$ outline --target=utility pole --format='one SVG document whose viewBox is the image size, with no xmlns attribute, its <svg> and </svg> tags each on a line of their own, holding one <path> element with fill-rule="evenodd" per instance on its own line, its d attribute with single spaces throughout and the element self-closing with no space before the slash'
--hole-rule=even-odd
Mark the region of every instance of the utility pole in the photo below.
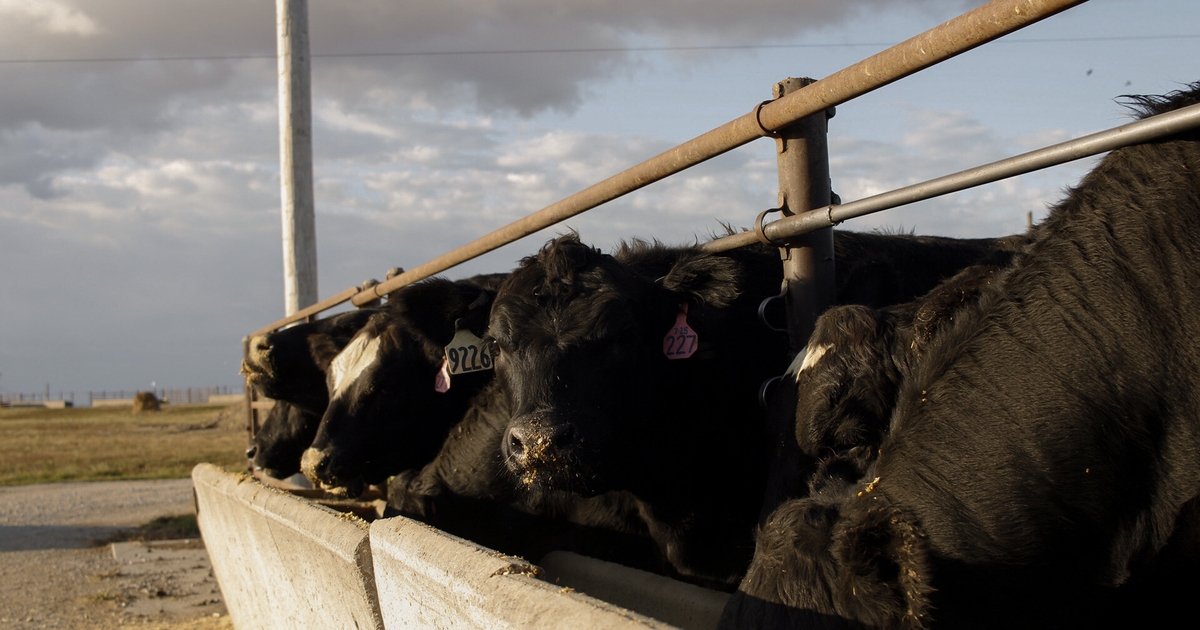
<svg viewBox="0 0 1200 630">
<path fill-rule="evenodd" d="M 310 62 L 307 20 L 307 0 L 276 0 L 277 16 L 277 49 L 279 81 L 280 145 L 283 245 L 286 315 L 290 315 L 305 307 L 317 302 L 317 267 L 313 185 Z"/>
</svg>

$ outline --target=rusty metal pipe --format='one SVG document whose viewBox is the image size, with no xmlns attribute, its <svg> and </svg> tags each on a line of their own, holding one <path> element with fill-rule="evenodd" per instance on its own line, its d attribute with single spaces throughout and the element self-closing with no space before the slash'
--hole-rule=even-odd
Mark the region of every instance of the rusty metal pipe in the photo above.
<svg viewBox="0 0 1200 630">
<path fill-rule="evenodd" d="M 769 240 L 781 242 L 804 234 L 836 225 L 840 222 L 1007 178 L 1200 127 L 1200 104 L 1183 108 L 995 162 L 844 204 L 827 206 L 763 225 L 763 233 Z M 743 232 L 704 243 L 702 249 L 712 252 L 726 251 L 758 242 L 755 232 Z"/>
<path fill-rule="evenodd" d="M 406 272 L 352 298 L 353 304 L 360 305 L 410 283 L 441 272 L 481 255 L 745 144 L 755 139 L 819 111 L 844 102 L 1086 1 L 1082 0 L 994 0 L 844 69 L 801 90 L 781 98 L 663 153 Z"/>
<path fill-rule="evenodd" d="M 306 321 L 311 317 L 343 303 L 357 295 L 365 292 L 356 287 L 351 287 L 327 299 L 307 307 L 291 315 L 253 332 L 250 337 L 272 332 L 290 324 L 302 321 Z"/>
</svg>

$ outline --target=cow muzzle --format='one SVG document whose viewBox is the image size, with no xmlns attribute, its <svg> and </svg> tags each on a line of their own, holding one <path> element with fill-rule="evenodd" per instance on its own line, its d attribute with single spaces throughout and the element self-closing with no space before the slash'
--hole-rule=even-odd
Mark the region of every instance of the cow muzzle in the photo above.
<svg viewBox="0 0 1200 630">
<path fill-rule="evenodd" d="M 518 420 L 507 431 L 503 445 L 507 461 L 515 469 L 545 468 L 554 469 L 565 467 L 575 454 L 579 443 L 579 433 L 571 423 L 548 423 L 533 421 L 522 422 Z"/>
<path fill-rule="evenodd" d="M 356 497 L 362 494 L 365 486 L 361 476 L 350 478 L 342 478 L 334 471 L 332 452 L 308 447 L 304 452 L 301 458 L 300 467 L 303 474 L 313 485 L 333 494 L 344 494 L 350 497 Z"/>
</svg>

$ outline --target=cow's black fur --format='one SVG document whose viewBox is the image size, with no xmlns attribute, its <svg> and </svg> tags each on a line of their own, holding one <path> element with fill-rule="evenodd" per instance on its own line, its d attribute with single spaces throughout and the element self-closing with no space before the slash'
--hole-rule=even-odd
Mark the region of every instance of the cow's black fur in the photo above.
<svg viewBox="0 0 1200 630">
<path fill-rule="evenodd" d="M 265 397 L 286 401 L 311 413 L 322 415 L 328 403 L 325 372 L 330 362 L 379 309 L 369 308 L 338 314 L 312 322 L 298 324 L 282 330 L 252 337 L 249 343 L 248 354 L 243 361 L 242 370 L 247 376 L 247 382 Z"/>
<path fill-rule="evenodd" d="M 805 348 L 793 361 L 770 404 L 774 454 L 762 511 L 765 517 L 782 501 L 822 490 L 826 486 L 859 482 L 872 462 L 887 431 L 900 384 L 913 370 L 938 331 L 951 324 L 959 311 L 976 302 L 982 289 L 992 283 L 1015 253 L 1004 248 L 948 279 L 918 300 L 878 310 L 853 304 L 831 308 L 819 318 Z M 1017 246 L 1023 239 L 1011 237 L 1004 242 Z"/>
<path fill-rule="evenodd" d="M 1036 227 L 1031 246 L 933 341 L 915 370 L 902 384 L 879 457 L 857 486 L 784 503 L 762 528 L 752 569 L 724 613 L 723 627 L 791 627 L 804 621 L 817 627 L 1079 627 L 1098 624 L 1161 625 L 1187 617 L 1198 580 L 1197 515 L 1200 492 L 1200 256 L 1200 134 L 1194 131 L 1112 152 Z M 1200 83 L 1186 92 L 1140 101 L 1149 113 L 1200 103 Z"/>
<path fill-rule="evenodd" d="M 264 421 L 252 438 L 247 453 L 256 469 L 270 477 L 283 480 L 299 472 L 302 453 L 313 442 L 321 417 L 283 400 L 277 400 Z"/>
<path fill-rule="evenodd" d="M 757 323 L 758 302 L 778 292 L 782 274 L 778 253 L 759 247 L 712 256 L 693 248 L 672 248 L 634 241 L 607 257 L 570 235 L 555 239 L 521 265 L 501 287 L 488 329 L 499 346 L 498 375 L 513 396 L 513 423 L 503 444 L 510 469 L 531 490 L 560 489 L 593 495 L 613 490 L 631 491 L 643 505 L 642 516 L 669 561 L 680 573 L 715 584 L 735 584 L 750 558 L 752 528 L 761 505 L 767 458 L 765 424 L 755 401 L 760 382 L 783 370 L 787 360 L 786 339 Z M 879 306 L 913 298 L 996 248 L 997 240 L 960 241 L 939 238 L 835 232 L 838 296 Z M 688 324 L 699 334 L 700 348 L 691 358 L 671 361 L 663 356 L 663 339 L 686 304 Z"/>
<path fill-rule="evenodd" d="M 246 452 L 254 467 L 273 477 L 285 478 L 299 472 L 301 454 L 311 443 L 328 402 L 325 371 L 332 360 L 379 309 L 369 308 L 339 314 L 267 334 L 252 337 L 242 367 L 249 385 L 254 387 L 264 396 L 278 401 L 252 439 Z"/>
<path fill-rule="evenodd" d="M 562 492 L 524 494 L 506 473 L 499 446 L 510 420 L 509 396 L 495 381 L 479 393 L 461 421 L 451 431 L 438 455 L 424 469 L 401 472 L 388 483 L 388 514 L 398 514 L 421 520 L 441 529 L 508 554 L 529 558 L 534 561 L 551 550 L 567 550 L 656 572 L 669 573 L 639 517 L 637 501 L 626 493 L 611 493 L 586 499 Z"/>
<path fill-rule="evenodd" d="M 435 377 L 445 356 L 444 347 L 453 339 L 458 321 L 477 334 L 482 334 L 495 287 L 503 276 L 489 275 L 454 282 L 437 278 L 409 285 L 391 294 L 383 312 L 375 314 L 346 349 L 362 347 L 370 339 L 376 345 L 375 360 L 353 379 L 337 391 L 337 369 L 331 368 L 327 378 L 331 398 L 311 446 L 304 452 L 300 468 L 314 484 L 355 495 L 367 484 L 383 482 L 389 476 L 407 469 L 421 467 L 433 458 L 449 431 L 462 417 L 475 394 L 491 379 L 489 375 L 479 373 L 453 376 L 449 392 L 435 392 Z M 340 355 L 333 365 L 346 358 Z"/>
</svg>

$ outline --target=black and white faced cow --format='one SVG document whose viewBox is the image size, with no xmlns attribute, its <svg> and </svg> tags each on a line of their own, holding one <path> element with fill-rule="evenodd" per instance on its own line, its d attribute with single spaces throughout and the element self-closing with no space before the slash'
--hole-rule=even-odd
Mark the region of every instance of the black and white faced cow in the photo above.
<svg viewBox="0 0 1200 630">
<path fill-rule="evenodd" d="M 437 452 L 451 427 L 461 419 L 474 395 L 491 379 L 490 372 L 478 371 L 448 378 L 440 375 L 447 353 L 445 349 L 460 328 L 479 334 L 485 329 L 494 287 L 503 276 L 484 276 L 455 282 L 437 278 L 410 285 L 390 295 L 385 311 L 376 315 L 330 364 L 327 380 L 330 401 L 312 445 L 303 453 L 302 472 L 314 483 L 329 489 L 345 489 L 356 496 L 366 484 L 377 483 L 398 472 L 425 465 Z M 462 357 L 463 366 L 479 368 L 480 357 Z"/>
<path fill-rule="evenodd" d="M 285 478 L 299 472 L 301 454 L 311 443 L 329 400 L 325 381 L 328 365 L 378 309 L 368 308 L 340 314 L 251 338 L 242 366 L 248 385 L 256 388 L 262 395 L 278 401 L 250 442 L 246 455 L 255 467 L 271 477 Z"/>
<path fill-rule="evenodd" d="M 248 383 L 266 397 L 286 401 L 311 413 L 322 414 L 328 403 L 328 395 L 325 385 L 327 368 L 335 357 L 379 309 L 369 308 L 342 313 L 312 322 L 299 324 L 274 332 L 252 337 L 249 342 L 248 353 L 241 364 Z"/>
<path fill-rule="evenodd" d="M 513 420 L 502 446 L 510 469 L 528 488 L 552 488 L 592 494 L 613 490 L 630 490 L 643 504 L 648 527 L 677 571 L 721 585 L 736 582 L 748 563 L 753 525 L 761 508 L 768 451 L 764 420 L 755 397 L 762 380 L 782 372 L 788 359 L 786 338 L 758 324 L 757 305 L 780 289 L 781 267 L 776 251 L 755 248 L 718 255 L 703 254 L 696 248 L 673 248 L 634 242 L 609 257 L 569 236 L 553 240 L 509 277 L 496 298 L 488 331 L 498 347 L 497 376 L 512 395 Z M 968 242 L 939 238 L 835 232 L 838 296 L 880 306 L 914 297 L 998 247 L 994 238 Z"/>
<path fill-rule="evenodd" d="M 902 381 L 878 457 L 857 485 L 783 503 L 766 521 L 758 538 L 754 564 L 723 615 L 726 628 L 843 627 L 1105 627 L 1174 625 L 1191 616 L 1191 597 L 1200 583 L 1197 507 L 1200 502 L 1200 215 L 1200 134 L 1193 131 L 1111 152 L 1036 228 L 1030 247 L 929 345 L 915 369 Z M 1150 113 L 1200 104 L 1200 82 L 1188 91 L 1141 102 Z"/>
</svg>

